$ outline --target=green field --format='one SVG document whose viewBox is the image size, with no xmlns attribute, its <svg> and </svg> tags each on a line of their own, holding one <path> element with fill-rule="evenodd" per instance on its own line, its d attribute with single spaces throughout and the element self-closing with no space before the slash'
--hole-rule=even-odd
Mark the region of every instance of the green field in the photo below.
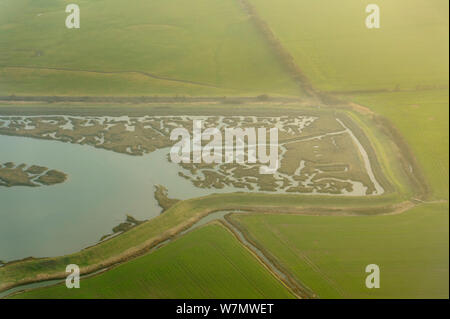
<svg viewBox="0 0 450 319">
<path fill-rule="evenodd" d="M 73 1 L 59 0 L 7 0 L 0 2 L 0 95 L 159 95 L 238 95 L 272 93 L 270 94 L 299 95 L 299 90 L 284 71 L 256 29 L 248 20 L 237 1 L 205 0 L 191 0 L 188 6 L 184 0 L 157 0 L 153 1 L 139 0 L 81 0 L 77 2 L 81 13 L 81 29 L 67 29 L 64 24 L 66 19 L 65 6 Z"/>
<path fill-rule="evenodd" d="M 380 29 L 367 29 L 365 25 L 366 14 L 365 7 L 374 1 L 343 0 L 339 1 L 330 0 L 314 1 L 279 0 L 275 7 L 272 0 L 249 0 L 292 56 L 314 86 L 323 91 L 343 91 L 406 88 L 415 88 L 419 86 L 435 86 L 448 85 L 448 59 L 449 49 L 448 34 L 449 2 L 445 0 L 422 1 L 418 0 L 380 0 L 376 2 L 380 9 Z"/>
<path fill-rule="evenodd" d="M 232 234 L 218 224 L 213 224 L 194 231 L 154 252 L 119 266 L 103 274 L 87 279 L 81 280 L 80 289 L 67 289 L 64 284 L 36 290 L 13 296 L 17 298 L 195 298 L 293 298 L 292 294 L 234 238 Z"/>
<path fill-rule="evenodd" d="M 448 298 L 449 260 L 448 229 L 449 225 L 448 204 L 430 204 L 417 207 L 405 213 L 397 215 L 364 217 L 356 216 L 300 216 L 280 214 L 264 215 L 235 215 L 231 218 L 244 227 L 257 242 L 303 283 L 307 285 L 322 298 Z M 380 268 L 380 289 L 366 289 L 365 284 L 365 267 L 370 264 L 377 264 Z"/>
</svg>

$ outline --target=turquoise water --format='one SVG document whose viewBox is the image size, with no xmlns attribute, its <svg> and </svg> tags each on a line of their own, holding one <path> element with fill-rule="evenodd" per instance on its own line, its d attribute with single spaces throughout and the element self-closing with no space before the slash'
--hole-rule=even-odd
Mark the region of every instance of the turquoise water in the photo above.
<svg viewBox="0 0 450 319">
<path fill-rule="evenodd" d="M 0 260 L 9 261 L 31 256 L 36 257 L 57 256 L 75 252 L 98 242 L 102 235 L 110 233 L 112 228 L 125 220 L 127 213 L 138 219 L 149 219 L 159 215 L 161 210 L 154 198 L 154 185 L 161 184 L 169 188 L 169 197 L 184 199 L 206 195 L 215 192 L 226 192 L 239 190 L 230 187 L 221 190 L 196 188 L 187 180 L 178 176 L 179 166 L 168 161 L 167 156 L 169 149 L 161 149 L 144 156 L 132 156 L 83 145 L 72 144 L 55 141 L 0 135 L 0 162 L 12 161 L 17 164 L 39 165 L 65 172 L 69 179 L 64 183 L 51 186 L 32 187 L 0 187 Z"/>
</svg>

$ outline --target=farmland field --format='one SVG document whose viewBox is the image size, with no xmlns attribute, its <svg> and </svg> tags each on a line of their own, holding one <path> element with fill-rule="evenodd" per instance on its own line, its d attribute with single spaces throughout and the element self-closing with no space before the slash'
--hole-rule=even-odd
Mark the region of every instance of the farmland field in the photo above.
<svg viewBox="0 0 450 319">
<path fill-rule="evenodd" d="M 188 5 L 182 0 L 160 0 L 156 1 L 136 0 L 127 1 L 115 0 L 77 1 L 78 6 L 82 7 L 83 24 L 78 32 L 64 28 L 65 13 L 63 8 L 72 1 L 39 0 L 7 0 L 0 3 L 0 95 L 210 95 L 254 95 L 266 93 L 290 95 L 298 95 L 299 91 L 284 71 L 255 28 L 246 18 L 237 1 L 205 0 L 192 0 Z"/>
<path fill-rule="evenodd" d="M 269 214 L 233 215 L 232 220 L 237 221 L 250 236 L 301 281 L 318 294 L 319 298 L 447 298 L 449 293 L 448 282 L 449 255 L 448 236 L 449 221 L 447 204 L 429 204 L 417 207 L 405 213 L 392 216 L 373 216 L 369 217 L 349 216 L 301 216 L 281 214 Z M 370 290 L 364 285 L 365 273 L 365 265 L 378 264 L 383 275 L 380 282 L 380 289 Z"/>
<path fill-rule="evenodd" d="M 323 91 L 345 91 L 391 89 L 412 89 L 429 86 L 433 87 L 448 86 L 448 16 L 449 2 L 445 0 L 426 1 L 416 0 L 380 0 L 376 2 L 380 9 L 380 29 L 366 29 L 365 24 L 365 8 L 371 1 L 335 0 L 310 1 L 280 0 L 275 7 L 271 0 L 249 0 L 292 56 L 308 78 L 317 89 Z"/>
<path fill-rule="evenodd" d="M 246 251 L 231 234 L 218 224 L 212 224 L 192 232 L 155 252 L 121 265 L 105 273 L 83 280 L 83 289 L 76 289 L 68 290 L 64 284 L 16 295 L 19 298 L 256 298 L 293 298 L 292 294 Z"/>
</svg>

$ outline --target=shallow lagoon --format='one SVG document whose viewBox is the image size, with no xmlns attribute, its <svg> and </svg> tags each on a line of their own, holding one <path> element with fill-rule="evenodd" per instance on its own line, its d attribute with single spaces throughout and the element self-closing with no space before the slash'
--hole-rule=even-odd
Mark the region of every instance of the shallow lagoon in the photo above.
<svg viewBox="0 0 450 319">
<path fill-rule="evenodd" d="M 74 252 L 98 242 L 102 235 L 110 233 L 112 228 L 125 220 L 127 213 L 138 219 L 147 219 L 160 215 L 161 209 L 154 198 L 154 185 L 161 184 L 169 188 L 169 197 L 184 199 L 201 196 L 212 193 L 234 191 L 238 190 L 230 187 L 221 190 L 196 188 L 187 180 L 178 176 L 179 166 L 167 161 L 168 149 L 161 149 L 144 156 L 132 156 L 96 148 L 90 146 L 65 143 L 54 141 L 0 135 L 0 161 L 40 165 L 68 173 L 68 179 L 65 183 L 53 186 L 0 188 L 0 260 L 9 261 L 30 256 L 38 257 L 63 255 Z"/>
</svg>

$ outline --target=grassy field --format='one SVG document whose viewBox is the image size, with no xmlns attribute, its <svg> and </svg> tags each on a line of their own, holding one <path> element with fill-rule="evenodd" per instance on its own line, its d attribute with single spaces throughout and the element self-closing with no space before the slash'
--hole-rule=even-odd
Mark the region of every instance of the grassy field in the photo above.
<svg viewBox="0 0 450 319">
<path fill-rule="evenodd" d="M 65 26 L 65 6 L 73 1 L 59 0 L 4 0 L 0 4 L 0 95 L 219 95 L 272 94 L 299 95 L 299 90 L 282 68 L 276 58 L 253 25 L 248 20 L 237 1 L 205 0 L 193 0 L 187 5 L 183 0 L 167 0 L 161 1 L 131 0 L 126 2 L 119 0 L 81 0 L 77 2 L 81 12 L 81 28 L 69 30 Z"/>
<path fill-rule="evenodd" d="M 449 223 L 448 204 L 430 204 L 417 207 L 405 213 L 392 216 L 306 216 L 284 215 L 234 215 L 232 219 L 238 222 L 267 251 L 295 276 L 314 291 L 322 298 L 448 298 L 449 294 L 449 255 L 448 232 Z M 365 266 L 374 263 L 380 266 L 380 289 L 369 290 L 365 286 Z"/>
<path fill-rule="evenodd" d="M 292 294 L 234 238 L 232 234 L 218 224 L 213 224 L 194 231 L 154 252 L 119 266 L 103 274 L 82 280 L 80 289 L 67 289 L 64 284 L 36 290 L 13 296 L 17 298 L 293 298 Z"/>
<path fill-rule="evenodd" d="M 448 85 L 448 16 L 449 1 L 443 0 L 422 1 L 418 0 L 380 0 L 376 2 L 380 9 L 380 29 L 368 29 L 365 25 L 366 14 L 365 7 L 374 1 L 344 0 L 340 1 L 328 0 L 317 1 L 279 0 L 275 6 L 271 0 L 249 0 L 285 47 L 293 56 L 296 62 L 316 88 L 323 91 L 332 91 L 416 88 L 418 86 L 433 86 Z"/>
</svg>

